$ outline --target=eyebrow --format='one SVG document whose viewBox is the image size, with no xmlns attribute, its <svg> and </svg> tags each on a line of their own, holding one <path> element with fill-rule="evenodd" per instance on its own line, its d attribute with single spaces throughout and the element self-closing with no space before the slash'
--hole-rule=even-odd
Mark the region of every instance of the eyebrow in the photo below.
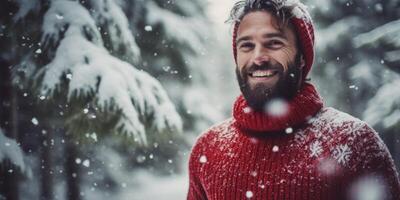
<svg viewBox="0 0 400 200">
<path fill-rule="evenodd" d="M 263 35 L 263 38 L 271 38 L 276 37 L 287 40 L 287 37 L 283 34 L 278 32 L 276 33 L 267 33 Z M 241 37 L 236 40 L 236 44 L 239 44 L 239 42 L 246 41 L 246 40 L 250 40 L 251 38 L 251 36 L 244 36 L 242 37 Z"/>
</svg>

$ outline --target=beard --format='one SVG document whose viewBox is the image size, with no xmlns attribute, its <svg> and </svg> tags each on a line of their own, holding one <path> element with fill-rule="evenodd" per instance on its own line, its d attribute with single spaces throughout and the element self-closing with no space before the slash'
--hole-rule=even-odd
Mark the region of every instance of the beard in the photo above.
<svg viewBox="0 0 400 200">
<path fill-rule="evenodd" d="M 263 111 L 265 107 L 270 101 L 274 99 L 278 99 L 291 100 L 297 93 L 301 86 L 302 73 L 301 64 L 301 58 L 299 53 L 295 57 L 295 61 L 288 64 L 288 68 L 287 72 L 284 72 L 284 68 L 281 64 L 277 62 L 274 65 L 270 62 L 266 62 L 261 65 L 253 65 L 249 67 L 243 67 L 241 71 L 236 66 L 236 74 L 240 89 L 249 106 L 255 110 L 259 111 Z M 251 87 L 249 80 L 249 73 L 256 70 L 264 70 L 267 69 L 277 69 L 279 78 L 276 83 L 272 85 L 268 85 L 259 83 Z"/>
</svg>

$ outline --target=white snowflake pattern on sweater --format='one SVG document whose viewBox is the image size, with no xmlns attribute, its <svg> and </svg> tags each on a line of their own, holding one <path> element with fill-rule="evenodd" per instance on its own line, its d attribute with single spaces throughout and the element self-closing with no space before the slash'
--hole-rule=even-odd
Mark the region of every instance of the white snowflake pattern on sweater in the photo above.
<svg viewBox="0 0 400 200">
<path fill-rule="evenodd" d="M 318 157 L 323 151 L 321 144 L 321 142 L 317 140 L 317 141 L 314 142 L 310 145 L 311 157 Z"/>
<path fill-rule="evenodd" d="M 336 159 L 339 164 L 345 165 L 349 160 L 352 153 L 352 150 L 350 148 L 347 144 L 343 144 L 336 146 L 332 153 L 332 157 Z"/>
</svg>

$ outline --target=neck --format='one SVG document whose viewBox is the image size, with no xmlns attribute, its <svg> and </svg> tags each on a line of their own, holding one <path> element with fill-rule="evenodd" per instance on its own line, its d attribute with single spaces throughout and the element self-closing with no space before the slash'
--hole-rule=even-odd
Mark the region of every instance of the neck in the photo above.
<svg viewBox="0 0 400 200">
<path fill-rule="evenodd" d="M 288 128 L 293 128 L 301 125 L 318 112 L 323 107 L 323 102 L 321 98 L 313 85 L 309 83 L 304 83 L 304 84 L 298 93 L 290 100 L 284 103 L 284 112 L 278 115 L 270 112 L 270 109 L 265 110 L 255 110 L 251 108 L 241 94 L 234 103 L 233 116 L 235 120 L 235 125 L 242 129 L 258 132 L 276 132 L 283 131 Z M 273 104 L 271 109 L 275 109 Z M 278 111 L 283 111 L 279 109 Z"/>
</svg>

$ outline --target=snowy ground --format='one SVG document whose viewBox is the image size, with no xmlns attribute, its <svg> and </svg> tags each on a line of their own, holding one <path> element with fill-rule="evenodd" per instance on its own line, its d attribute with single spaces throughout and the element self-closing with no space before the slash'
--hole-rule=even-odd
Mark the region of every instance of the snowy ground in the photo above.
<svg viewBox="0 0 400 200">
<path fill-rule="evenodd" d="M 179 175 L 174 175 L 166 177 L 159 177 L 152 174 L 146 171 L 137 171 L 134 176 L 138 183 L 140 181 L 140 186 L 131 191 L 128 190 L 116 198 L 114 199 L 129 200 L 145 200 L 150 199 L 181 200 L 185 199 L 188 187 L 188 179 L 187 172 Z"/>
</svg>

